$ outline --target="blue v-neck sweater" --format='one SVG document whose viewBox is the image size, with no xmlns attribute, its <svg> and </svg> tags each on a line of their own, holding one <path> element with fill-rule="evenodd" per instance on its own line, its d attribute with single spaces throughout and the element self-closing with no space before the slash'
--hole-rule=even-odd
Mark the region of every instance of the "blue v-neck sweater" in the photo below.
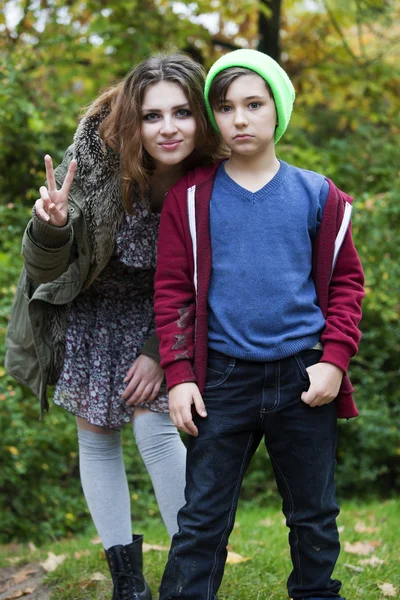
<svg viewBox="0 0 400 600">
<path fill-rule="evenodd" d="M 322 175 L 294 167 L 280 160 L 280 167 L 274 178 L 255 194 L 237 184 L 225 171 L 224 163 L 219 167 L 212 192 L 210 207 L 210 225 L 212 256 L 212 267 L 209 291 L 209 347 L 231 356 L 248 360 L 269 361 L 286 357 L 313 346 L 318 342 L 325 321 L 317 304 L 315 288 L 311 275 L 312 257 L 312 244 L 319 226 L 329 189 L 328 183 Z"/>
</svg>

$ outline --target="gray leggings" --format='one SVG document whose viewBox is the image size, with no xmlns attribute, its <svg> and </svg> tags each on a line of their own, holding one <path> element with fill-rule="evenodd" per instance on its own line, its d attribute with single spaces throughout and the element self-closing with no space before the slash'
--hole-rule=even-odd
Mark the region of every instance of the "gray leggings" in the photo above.
<svg viewBox="0 0 400 600">
<path fill-rule="evenodd" d="M 132 539 L 130 497 L 122 454 L 121 439 L 121 432 L 115 431 L 105 434 L 78 428 L 81 483 L 92 518 L 105 549 L 121 544 L 125 545 L 130 543 Z M 133 423 L 133 429 L 139 451 L 149 473 L 163 520 L 171 538 L 177 530 L 177 513 L 184 503 L 186 450 L 178 432 L 167 414 L 148 411 L 137 416 Z"/>
</svg>

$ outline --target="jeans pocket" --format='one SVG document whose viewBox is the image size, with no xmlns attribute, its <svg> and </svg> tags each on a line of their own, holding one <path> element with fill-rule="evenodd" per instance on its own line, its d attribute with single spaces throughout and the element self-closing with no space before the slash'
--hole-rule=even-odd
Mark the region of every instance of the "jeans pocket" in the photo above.
<svg viewBox="0 0 400 600">
<path fill-rule="evenodd" d="M 296 362 L 302 378 L 308 386 L 310 383 L 309 374 L 308 376 L 307 368 L 319 362 L 321 358 L 322 354 L 322 350 L 309 349 L 311 350 L 305 350 L 298 353 L 293 356 Z"/>
<path fill-rule="evenodd" d="M 235 365 L 235 358 L 223 354 L 213 350 L 208 351 L 207 369 L 205 389 L 210 389 L 215 388 L 223 384 L 227 380 Z"/>
</svg>

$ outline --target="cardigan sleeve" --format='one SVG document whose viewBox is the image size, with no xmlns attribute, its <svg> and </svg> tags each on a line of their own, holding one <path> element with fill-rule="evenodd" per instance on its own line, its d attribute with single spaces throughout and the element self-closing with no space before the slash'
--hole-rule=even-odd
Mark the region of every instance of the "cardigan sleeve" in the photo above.
<svg viewBox="0 0 400 600">
<path fill-rule="evenodd" d="M 363 270 L 353 242 L 350 226 L 347 232 L 338 256 L 329 286 L 328 295 L 328 302 L 325 327 L 321 337 L 324 349 L 321 361 L 333 363 L 346 373 L 352 356 L 356 354 L 361 336 L 358 326 L 362 315 L 361 307 L 362 299 L 365 295 L 363 286 L 364 282 Z"/>
<path fill-rule="evenodd" d="M 165 370 L 166 380 L 168 389 L 180 383 L 197 380 L 193 370 L 194 344 L 195 310 L 195 291 L 193 281 L 193 259 L 186 244 L 187 234 L 187 215 L 180 212 L 179 205 L 173 191 L 170 190 L 164 203 L 160 221 L 154 303 L 156 319 L 156 329 L 160 344 L 161 365 Z"/>
</svg>

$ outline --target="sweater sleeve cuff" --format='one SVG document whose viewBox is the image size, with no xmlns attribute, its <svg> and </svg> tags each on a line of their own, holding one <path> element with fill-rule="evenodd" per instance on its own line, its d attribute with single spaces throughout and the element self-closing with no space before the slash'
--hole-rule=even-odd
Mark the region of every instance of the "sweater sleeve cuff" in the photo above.
<svg viewBox="0 0 400 600">
<path fill-rule="evenodd" d="M 165 373 L 167 386 L 168 390 L 169 390 L 176 385 L 183 383 L 190 382 L 197 382 L 197 379 L 195 375 L 193 370 L 191 361 L 187 359 L 181 359 L 183 360 L 178 360 L 170 364 L 165 367 Z"/>
<path fill-rule="evenodd" d="M 64 226 L 59 227 L 46 223 L 38 217 L 34 208 L 33 207 L 31 226 L 30 230 L 32 239 L 38 244 L 46 248 L 61 248 L 69 242 L 72 232 L 72 228 L 69 216 L 67 222 Z"/>
<path fill-rule="evenodd" d="M 145 343 L 141 349 L 140 353 L 153 359 L 159 364 L 160 362 L 159 345 L 159 341 L 155 332 Z"/>
<path fill-rule="evenodd" d="M 343 346 L 343 345 L 332 342 L 326 343 L 325 341 L 323 354 L 320 362 L 327 362 L 333 364 L 338 367 L 346 374 L 348 369 L 351 357 Z"/>
</svg>

